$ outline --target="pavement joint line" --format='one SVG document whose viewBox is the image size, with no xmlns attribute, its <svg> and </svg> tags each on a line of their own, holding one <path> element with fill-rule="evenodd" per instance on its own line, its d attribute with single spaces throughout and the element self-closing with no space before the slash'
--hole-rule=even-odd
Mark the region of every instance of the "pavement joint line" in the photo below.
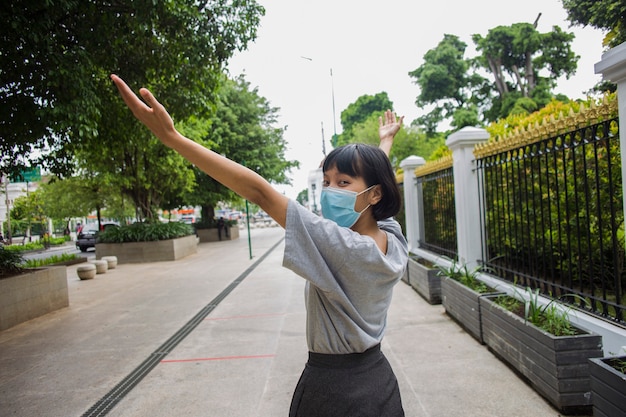
<svg viewBox="0 0 626 417">
<path fill-rule="evenodd" d="M 84 413 L 81 417 L 96 417 L 105 416 L 120 401 L 147 375 L 188 335 L 234 290 L 237 286 L 283 242 L 284 238 L 283 236 L 257 260 L 241 274 L 208 304 L 203 308 L 155 351 L 146 358 L 138 367 L 125 377 L 106 394 Z"/>
</svg>

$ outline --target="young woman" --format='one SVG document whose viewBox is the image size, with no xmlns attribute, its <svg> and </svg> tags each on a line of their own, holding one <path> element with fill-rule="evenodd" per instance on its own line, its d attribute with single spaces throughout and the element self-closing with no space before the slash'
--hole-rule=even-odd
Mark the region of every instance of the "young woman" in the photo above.
<svg viewBox="0 0 626 417">
<path fill-rule="evenodd" d="M 140 94 L 146 102 L 141 101 L 119 77 L 112 75 L 113 80 L 125 102 L 137 118 L 143 123 L 167 146 L 175 150 L 210 176 L 263 209 L 286 230 L 283 265 L 306 279 L 305 298 L 307 313 L 307 339 L 309 359 L 298 383 L 291 403 L 290 417 L 345 417 L 352 416 L 391 417 L 404 416 L 397 380 L 380 347 L 386 326 L 386 318 L 394 286 L 400 279 L 408 260 L 408 248 L 399 225 L 392 217 L 399 211 L 401 203 L 400 194 L 388 156 L 395 135 L 403 122 L 388 110 L 379 122 L 380 148 L 359 144 L 351 144 L 332 150 L 323 163 L 322 219 L 281 194 L 256 173 L 184 137 L 175 129 L 171 118 L 165 109 L 147 89 L 141 89 Z"/>
</svg>

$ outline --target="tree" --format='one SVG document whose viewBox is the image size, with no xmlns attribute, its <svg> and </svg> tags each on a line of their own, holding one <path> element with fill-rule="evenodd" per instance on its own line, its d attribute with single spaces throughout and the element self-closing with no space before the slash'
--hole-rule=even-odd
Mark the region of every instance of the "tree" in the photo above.
<svg viewBox="0 0 626 417">
<path fill-rule="evenodd" d="M 438 125 L 442 120 L 453 116 L 455 110 L 464 108 L 471 98 L 471 87 L 482 82 L 484 78 L 468 74 L 471 62 L 463 57 L 467 45 L 454 35 L 445 34 L 443 40 L 434 48 L 428 51 L 424 56 L 424 63 L 414 71 L 409 72 L 409 76 L 413 77 L 420 88 L 420 93 L 416 100 L 416 106 L 421 107 L 436 104 L 435 108 L 425 115 L 418 119 L 418 123 L 426 128 L 427 132 L 431 133 L 435 132 Z"/>
<path fill-rule="evenodd" d="M 87 148 L 97 155 L 105 142 L 110 147 L 119 146 L 130 139 L 137 141 L 136 149 L 148 148 L 154 152 L 138 123 L 131 118 L 108 80 L 111 70 L 120 73 L 130 85 L 151 87 L 169 108 L 175 118 L 184 119 L 190 114 L 209 114 L 213 95 L 220 79 L 224 64 L 235 50 L 241 50 L 256 37 L 256 29 L 264 9 L 253 0 L 216 0 L 209 2 L 200 0 L 157 2 L 150 0 L 122 0 L 113 2 L 102 0 L 61 0 L 53 2 L 41 0 L 17 0 L 1 3 L 0 14 L 3 22 L 10 22 L 0 27 L 0 165 L 1 172 L 13 172 L 30 159 L 39 159 L 53 172 L 68 176 L 74 169 L 74 152 Z"/>
<path fill-rule="evenodd" d="M 11 219 L 17 220 L 12 223 L 12 228 L 17 228 L 18 222 L 25 226 L 24 234 L 30 237 L 32 233 L 31 229 L 34 223 L 36 227 L 36 232 L 41 234 L 45 228 L 45 223 L 46 217 L 43 207 L 41 190 L 37 189 L 15 199 L 14 205 L 10 212 Z"/>
<path fill-rule="evenodd" d="M 442 135 L 428 135 L 417 127 L 404 127 L 399 130 L 394 139 L 394 143 L 391 149 L 389 157 L 395 169 L 399 168 L 401 161 L 407 157 L 413 155 L 417 155 L 426 158 L 438 147 L 444 143 L 445 139 Z M 351 130 L 350 143 L 364 143 L 375 146 L 379 145 L 380 140 L 378 132 L 379 126 L 379 117 L 383 115 L 383 111 L 377 111 L 370 114 L 368 118 L 352 126 Z M 347 139 L 343 134 L 342 138 Z"/>
<path fill-rule="evenodd" d="M 531 112 L 546 105 L 551 99 L 550 91 L 555 87 L 556 80 L 563 75 L 569 78 L 575 72 L 579 57 L 571 49 L 571 43 L 574 38 L 573 34 L 562 31 L 558 26 L 554 26 L 550 32 L 541 34 L 536 30 L 537 20 L 534 24 L 518 23 L 508 26 L 499 26 L 490 30 L 484 38 L 478 34 L 473 35 L 473 40 L 481 54 L 476 60 L 477 64 L 488 70 L 492 75 L 498 96 L 492 100 L 491 108 L 486 112 L 488 121 L 507 116 L 516 105 L 518 100 L 522 100 L 524 104 L 517 106 L 518 108 L 529 107 Z M 549 76 L 540 76 L 545 72 Z"/>
<path fill-rule="evenodd" d="M 208 120 L 194 119 L 181 126 L 181 132 L 187 135 L 197 135 L 192 137 L 216 152 L 248 167 L 269 181 L 276 183 L 291 183 L 286 173 L 299 165 L 297 161 L 289 161 L 285 159 L 285 150 L 284 129 L 275 127 L 278 109 L 270 107 L 268 100 L 258 94 L 258 88 L 251 88 L 245 77 L 241 76 L 234 80 L 225 80 L 218 94 L 215 114 Z M 214 206 L 220 201 L 233 201 L 239 198 L 234 193 L 199 170 L 195 168 L 195 186 L 188 194 L 184 201 L 191 205 L 200 205 L 202 209 L 202 218 L 206 221 L 214 217 Z"/>
<path fill-rule="evenodd" d="M 348 143 L 358 142 L 353 131 L 354 126 L 367 120 L 375 112 L 381 113 L 389 109 L 393 109 L 393 105 L 386 92 L 382 92 L 375 95 L 363 95 L 357 98 L 355 102 L 350 104 L 346 109 L 341 112 L 340 119 L 343 132 L 333 139 L 332 147 L 336 147 Z"/>
<path fill-rule="evenodd" d="M 560 75 L 568 77 L 574 73 L 578 58 L 570 48 L 574 34 L 564 32 L 556 25 L 549 33 L 538 33 L 534 24 L 520 23 L 490 29 L 485 37 L 475 33 L 472 38 L 480 55 L 473 58 L 464 57 L 466 44 L 453 35 L 446 34 L 439 44 L 424 55 L 424 63 L 409 74 L 420 87 L 420 94 L 415 103 L 420 106 L 434 105 L 434 110 L 417 120 L 428 132 L 434 132 L 441 121 L 451 118 L 454 128 L 480 124 L 506 116 L 512 112 L 531 112 L 542 107 L 552 99 L 551 91 Z M 485 72 L 491 74 L 492 82 L 484 77 Z"/>
<path fill-rule="evenodd" d="M 65 179 L 54 178 L 49 182 L 40 185 L 42 207 L 46 216 L 55 219 L 64 221 L 68 228 L 70 219 L 76 217 L 84 217 L 96 210 L 99 226 L 102 216 L 101 212 L 105 211 L 108 218 L 122 219 L 129 217 L 128 208 L 124 208 L 123 197 L 117 188 L 97 177 L 89 177 L 89 173 L 83 173 L 85 177 L 73 177 Z"/>
<path fill-rule="evenodd" d="M 77 177 L 64 180 L 59 180 L 40 185 L 42 205 L 44 213 L 51 218 L 64 220 L 66 227 L 69 227 L 70 218 L 87 216 L 94 208 L 89 194 L 83 187 L 83 182 Z"/>
<path fill-rule="evenodd" d="M 591 26 L 598 29 L 608 31 L 602 43 L 608 47 L 614 47 L 626 41 L 626 3 L 622 0 L 562 0 L 563 6 L 568 14 L 568 20 L 574 25 Z"/>
</svg>

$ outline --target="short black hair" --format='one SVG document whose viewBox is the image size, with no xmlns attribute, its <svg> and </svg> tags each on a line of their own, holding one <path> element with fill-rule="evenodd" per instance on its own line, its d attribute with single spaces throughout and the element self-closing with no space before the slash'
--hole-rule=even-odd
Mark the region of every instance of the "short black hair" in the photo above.
<svg viewBox="0 0 626 417">
<path fill-rule="evenodd" d="M 400 210 L 402 202 L 400 192 L 392 166 L 386 154 L 379 148 L 371 145 L 354 143 L 335 148 L 325 159 L 322 167 L 324 172 L 334 167 L 340 172 L 355 177 L 363 178 L 367 186 L 380 185 L 382 197 L 378 203 L 372 206 L 374 218 L 380 220 L 395 216 Z"/>
</svg>

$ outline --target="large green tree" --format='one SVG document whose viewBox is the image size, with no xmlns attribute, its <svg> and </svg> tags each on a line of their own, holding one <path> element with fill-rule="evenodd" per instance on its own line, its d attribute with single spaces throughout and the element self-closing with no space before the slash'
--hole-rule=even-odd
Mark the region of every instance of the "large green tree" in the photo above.
<svg viewBox="0 0 626 417">
<path fill-rule="evenodd" d="M 137 204 L 144 217 L 151 218 L 160 193 L 159 188 L 168 186 L 162 175 L 151 175 L 156 170 L 164 171 L 173 167 L 171 162 L 160 164 L 163 151 L 130 114 L 109 82 L 108 73 L 117 72 L 133 87 L 149 86 L 167 106 L 175 119 L 184 120 L 191 114 L 210 116 L 215 91 L 219 84 L 225 63 L 234 51 L 244 49 L 256 36 L 256 30 L 264 9 L 253 0 L 175 0 L 164 2 L 149 0 L 60 0 L 53 2 L 45 0 L 17 0 L 0 4 L 0 17 L 4 23 L 0 28 L 0 171 L 12 172 L 37 158 L 53 172 L 63 175 L 73 173 L 76 153 L 82 152 L 80 163 L 93 167 L 105 174 L 125 177 L 126 181 L 120 185 Z"/>
<path fill-rule="evenodd" d="M 524 23 L 517 23 L 510 26 L 500 26 L 490 29 L 485 37 L 478 34 L 473 35 L 473 40 L 480 54 L 475 61 L 490 72 L 497 96 L 486 96 L 491 102 L 490 108 L 485 112 L 487 120 L 492 121 L 513 113 L 530 113 L 546 105 L 552 98 L 551 92 L 556 84 L 556 80 L 562 76 L 569 77 L 575 73 L 579 57 L 570 48 L 575 34 L 565 32 L 557 26 L 553 26 L 551 32 L 541 33 L 536 29 L 537 20 L 534 24 Z"/>
<path fill-rule="evenodd" d="M 350 104 L 341 114 L 344 132 L 338 136 L 338 140 L 335 146 L 351 143 L 363 143 L 378 146 L 380 140 L 378 132 L 379 128 L 379 119 L 383 114 L 385 110 L 393 108 L 393 103 L 389 100 L 387 93 L 383 92 L 374 96 L 366 95 L 359 97 L 355 102 Z M 412 154 L 428 158 L 434 150 L 443 144 L 444 136 L 435 134 L 428 134 L 416 126 L 402 128 L 395 136 L 394 143 L 389 155 L 393 166 L 397 169 L 401 161 Z"/>
<path fill-rule="evenodd" d="M 562 0 L 563 6 L 568 14 L 568 19 L 573 25 L 591 26 L 595 28 L 608 31 L 603 42 L 606 47 L 614 47 L 622 43 L 626 42 L 626 2 L 623 0 Z"/>
<path fill-rule="evenodd" d="M 486 36 L 472 35 L 479 55 L 472 58 L 465 57 L 466 44 L 453 35 L 446 34 L 439 44 L 424 55 L 424 63 L 409 74 L 421 88 L 416 103 L 419 107 L 434 106 L 433 110 L 418 120 L 428 131 L 434 131 L 441 121 L 451 119 L 453 127 L 460 128 L 466 125 L 474 125 L 498 119 L 512 113 L 528 113 L 542 107 L 550 101 L 556 80 L 562 76 L 570 77 L 575 71 L 578 58 L 570 48 L 574 35 L 563 31 L 557 25 L 548 33 L 537 32 L 535 23 L 517 23 L 510 26 L 500 26 L 490 29 Z"/>
<path fill-rule="evenodd" d="M 289 171 L 299 165 L 297 161 L 288 161 L 285 156 L 286 144 L 283 136 L 284 129 L 276 126 L 278 109 L 270 106 L 268 100 L 258 94 L 258 89 L 251 87 L 245 77 L 241 76 L 234 80 L 225 80 L 217 96 L 215 113 L 210 119 L 204 120 L 195 118 L 180 126 L 181 131 L 218 153 L 246 166 L 271 182 L 289 184 L 290 180 L 288 176 Z M 187 204 L 201 206 L 203 220 L 208 221 L 214 217 L 214 206 L 221 201 L 231 201 L 239 199 L 231 191 L 199 170 L 195 168 L 195 185 L 184 200 Z"/>
<path fill-rule="evenodd" d="M 393 104 L 385 91 L 374 95 L 363 95 L 357 98 L 355 102 L 348 105 L 348 107 L 341 112 L 340 119 L 342 127 L 342 133 L 333 138 L 332 146 L 336 147 L 345 144 L 355 142 L 359 142 L 359 138 L 355 136 L 353 130 L 356 125 L 364 122 L 375 113 L 380 114 L 388 109 L 393 109 Z"/>
<path fill-rule="evenodd" d="M 455 111 L 462 109 L 475 112 L 475 106 L 471 106 L 472 92 L 473 87 L 484 83 L 484 78 L 477 74 L 469 73 L 471 62 L 464 57 L 467 45 L 454 35 L 446 34 L 436 47 L 428 51 L 424 56 L 424 63 L 414 71 L 409 72 L 410 76 L 414 78 L 416 83 L 420 88 L 420 93 L 416 100 L 416 106 L 421 107 L 437 104 L 430 112 L 418 119 L 418 123 L 425 127 L 426 131 L 431 133 L 436 131 L 438 125 L 441 120 L 454 116 Z M 472 124 L 475 118 L 467 124 Z"/>
</svg>

